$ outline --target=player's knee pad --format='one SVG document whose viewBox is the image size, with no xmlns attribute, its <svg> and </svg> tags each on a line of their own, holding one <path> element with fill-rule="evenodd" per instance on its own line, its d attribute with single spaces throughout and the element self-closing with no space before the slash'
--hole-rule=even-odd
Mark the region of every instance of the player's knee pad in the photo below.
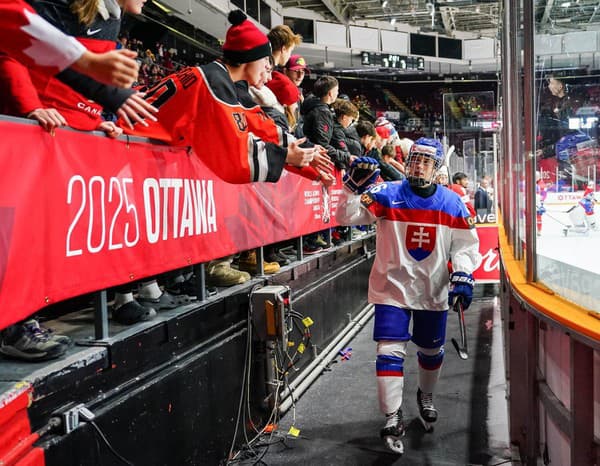
<svg viewBox="0 0 600 466">
<path fill-rule="evenodd" d="M 403 365 L 406 352 L 407 342 L 397 341 L 380 341 L 377 345 L 377 353 L 376 368 L 378 376 L 403 376 Z"/>
<path fill-rule="evenodd" d="M 391 340 L 408 341 L 412 337 L 408 331 L 411 317 L 410 311 L 395 306 L 375 304 L 375 320 L 373 337 L 375 341 Z"/>
<path fill-rule="evenodd" d="M 436 370 L 440 368 L 443 362 L 444 355 L 444 351 L 443 347 L 435 348 L 425 348 L 419 347 L 417 354 L 418 362 L 420 367 L 426 370 Z"/>
</svg>

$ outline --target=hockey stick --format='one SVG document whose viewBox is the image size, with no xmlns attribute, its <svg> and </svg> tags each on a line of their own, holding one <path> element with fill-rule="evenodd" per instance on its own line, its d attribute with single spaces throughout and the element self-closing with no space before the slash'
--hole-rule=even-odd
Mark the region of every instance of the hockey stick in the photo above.
<svg viewBox="0 0 600 466">
<path fill-rule="evenodd" d="M 460 337 L 461 342 L 460 346 L 455 338 L 452 338 L 451 340 L 457 352 L 460 359 L 464 360 L 468 359 L 468 351 L 466 331 L 465 323 L 464 318 L 464 310 L 461 298 L 457 297 L 454 301 L 453 305 L 453 309 L 457 314 L 459 319 L 459 323 Z"/>
<path fill-rule="evenodd" d="M 572 226 L 571 224 L 567 224 L 559 220 L 547 212 L 546 212 L 542 215 L 547 215 L 548 217 L 566 228 L 571 228 Z"/>
</svg>

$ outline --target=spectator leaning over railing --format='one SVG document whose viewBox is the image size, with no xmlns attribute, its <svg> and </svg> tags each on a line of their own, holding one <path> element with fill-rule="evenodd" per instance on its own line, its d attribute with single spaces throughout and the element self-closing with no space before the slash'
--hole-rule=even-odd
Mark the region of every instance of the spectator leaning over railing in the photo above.
<svg viewBox="0 0 600 466">
<path fill-rule="evenodd" d="M 72 37 L 68 36 L 37 15 L 23 0 L 0 0 L 0 50 L 6 53 L 13 58 L 28 66 L 39 68 L 48 74 L 55 74 L 70 66 L 76 70 L 102 82 L 122 87 L 128 87 L 137 79 L 138 67 L 134 59 L 135 53 L 128 51 L 111 51 L 99 54 L 88 51 L 85 47 Z"/>
<path fill-rule="evenodd" d="M 228 18 L 232 25 L 227 32 L 223 48 L 223 59 L 198 67 L 185 68 L 179 72 L 164 79 L 149 90 L 146 96 L 147 101 L 160 108 L 160 122 L 148 122 L 149 127 L 136 126 L 132 129 L 124 128 L 126 133 L 163 140 L 171 144 L 191 146 L 196 154 L 214 174 L 229 183 L 247 183 L 259 181 L 274 182 L 278 180 L 286 163 L 300 167 L 308 166 L 317 151 L 313 149 L 302 149 L 297 141 L 289 142 L 273 121 L 265 117 L 262 126 L 262 137 L 257 137 L 249 126 L 249 120 L 264 115 L 260 107 L 246 108 L 240 103 L 234 83 L 238 81 L 246 81 L 251 85 L 258 84 L 271 69 L 270 59 L 271 49 L 267 38 L 239 9 L 230 13 Z"/>
<path fill-rule="evenodd" d="M 19 103 L 14 106 L 21 115 L 36 119 L 49 131 L 58 126 L 67 125 L 80 130 L 102 130 L 114 138 L 123 132 L 114 123 L 103 121 L 101 115 L 104 106 L 128 121 L 132 120 L 144 123 L 144 118 L 154 119 L 153 114 L 156 110 L 143 100 L 142 95 L 131 89 L 121 89 L 98 83 L 86 77 L 68 70 L 64 71 L 59 75 L 66 78 L 88 97 L 96 99 L 99 103 L 92 102 L 57 79 L 34 68 L 28 71 L 26 67 L 8 57 L 3 57 L 1 63 L 3 76 L 12 86 L 13 93 L 12 100 Z M 96 0 L 76 0 L 67 5 L 55 0 L 50 0 L 43 2 L 36 2 L 34 6 L 39 9 L 39 14 L 63 30 L 77 37 L 95 51 L 109 50 L 114 48 L 120 22 L 121 12 L 119 5 L 115 2 L 111 11 L 98 7 Z M 139 14 L 145 0 L 122 0 L 123 8 L 134 14 Z M 86 31 L 91 29 L 95 31 L 94 40 L 88 39 Z M 51 118 L 44 118 L 49 114 Z"/>
</svg>

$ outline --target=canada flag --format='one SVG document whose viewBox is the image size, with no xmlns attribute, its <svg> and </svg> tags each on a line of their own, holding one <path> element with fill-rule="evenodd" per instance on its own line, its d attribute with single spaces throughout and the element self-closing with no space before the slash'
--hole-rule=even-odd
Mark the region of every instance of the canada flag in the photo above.
<svg viewBox="0 0 600 466">
<path fill-rule="evenodd" d="M 428 257 L 433 250 L 436 242 L 436 228 L 431 226 L 409 225 L 407 227 L 405 244 L 408 251 L 411 256 L 418 261 L 420 261 Z"/>
</svg>

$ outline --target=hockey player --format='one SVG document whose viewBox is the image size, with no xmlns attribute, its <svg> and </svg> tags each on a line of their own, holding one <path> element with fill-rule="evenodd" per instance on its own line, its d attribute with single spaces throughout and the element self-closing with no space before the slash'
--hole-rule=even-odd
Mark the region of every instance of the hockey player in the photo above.
<svg viewBox="0 0 600 466">
<path fill-rule="evenodd" d="M 535 187 L 536 194 L 536 230 L 537 236 L 541 236 L 542 230 L 542 223 L 543 225 L 542 217 L 546 210 L 544 206 L 544 203 L 547 197 L 547 191 L 545 183 L 543 180 L 539 171 L 536 171 L 536 189 Z"/>
<path fill-rule="evenodd" d="M 570 220 L 573 225 L 572 230 L 568 230 L 573 232 L 586 234 L 591 230 L 598 230 L 595 220 L 594 209 L 595 202 L 596 202 L 593 189 L 589 189 L 589 184 L 581 200 L 579 200 L 577 204 L 568 211 Z M 567 230 L 564 230 L 565 235 L 567 234 Z"/>
<path fill-rule="evenodd" d="M 461 199 L 454 193 L 433 183 L 436 172 L 442 165 L 444 158 L 442 145 L 437 139 L 419 138 L 411 148 L 406 163 L 407 179 L 401 182 L 388 182 L 374 184 L 379 172 L 375 159 L 362 157 L 354 161 L 344 180 L 344 188 L 337 211 L 337 219 L 341 224 L 356 225 L 377 222 L 377 254 L 370 274 L 368 299 L 375 305 L 374 339 L 377 343 L 376 371 L 380 409 L 386 416 L 385 424 L 380 433 L 385 445 L 395 453 L 403 454 L 401 438 L 405 429 L 401 408 L 403 399 L 403 366 L 409 339 L 416 344 L 419 367 L 417 401 L 421 420 L 426 428 L 436 421 L 438 415 L 433 403 L 433 395 L 443 361 L 446 323 L 448 307 L 460 298 L 465 309 L 471 304 L 474 281 L 472 274 L 481 261 L 473 220 Z M 454 271 L 451 275 L 447 267 L 448 257 L 452 260 Z M 413 320 L 412 337 L 408 330 L 411 316 Z"/>
</svg>

